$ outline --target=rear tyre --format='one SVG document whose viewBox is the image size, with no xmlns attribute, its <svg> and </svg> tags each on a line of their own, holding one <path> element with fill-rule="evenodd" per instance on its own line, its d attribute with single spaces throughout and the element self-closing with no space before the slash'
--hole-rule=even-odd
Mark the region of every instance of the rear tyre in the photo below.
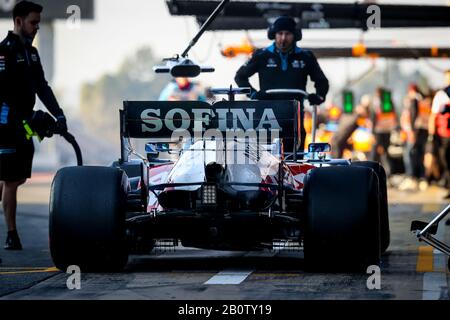
<svg viewBox="0 0 450 320">
<path fill-rule="evenodd" d="M 304 252 L 306 268 L 312 271 L 363 271 L 369 265 L 378 265 L 380 260 L 379 192 L 379 184 L 377 176 L 373 170 L 364 167 L 340 166 L 313 169 L 306 177 L 304 192 L 304 197 L 306 204 L 306 211 L 304 231 Z"/>
<path fill-rule="evenodd" d="M 118 271 L 124 268 L 128 259 L 125 228 L 126 200 L 128 183 L 126 174 L 121 169 L 106 167 L 90 167 L 85 166 L 64 168 L 58 171 L 52 183 L 50 201 L 50 221 L 49 226 L 51 255 L 56 267 L 65 271 L 69 265 L 78 265 L 82 271 Z"/>
<path fill-rule="evenodd" d="M 356 161 L 350 165 L 355 166 L 367 167 L 373 169 L 378 176 L 379 184 L 380 217 L 380 226 L 381 248 L 381 252 L 384 253 L 388 249 L 390 242 L 390 238 L 389 215 L 388 211 L 387 188 L 387 180 L 386 173 L 384 169 L 378 162 L 370 161 Z"/>
</svg>

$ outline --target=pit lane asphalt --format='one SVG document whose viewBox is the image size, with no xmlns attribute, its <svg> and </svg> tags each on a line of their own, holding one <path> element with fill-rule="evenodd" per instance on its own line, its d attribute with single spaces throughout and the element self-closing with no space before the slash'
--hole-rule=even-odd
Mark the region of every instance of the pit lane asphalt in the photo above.
<svg viewBox="0 0 450 320">
<path fill-rule="evenodd" d="M 109 273 L 81 274 L 81 290 L 69 290 L 66 284 L 69 274 L 56 270 L 51 260 L 48 248 L 48 194 L 51 177 L 36 176 L 21 189 L 19 195 L 18 224 L 24 251 L 6 251 L 0 248 L 0 257 L 4 260 L 0 267 L 0 299 L 12 300 L 21 299 L 180 299 L 192 300 L 201 299 L 217 300 L 224 299 L 236 300 L 345 299 L 450 299 L 449 288 L 450 274 L 446 270 L 447 258 L 417 240 L 409 231 L 410 222 L 415 219 L 429 220 L 446 205 L 440 200 L 443 191 L 433 187 L 423 193 L 408 193 L 389 190 L 390 207 L 391 244 L 386 254 L 382 256 L 381 273 L 381 289 L 368 290 L 367 281 L 370 274 L 351 274 L 309 273 L 303 270 L 302 253 L 286 251 L 242 252 L 225 252 L 180 248 L 174 251 L 158 251 L 150 255 L 130 257 L 126 270 L 116 274 Z M 450 227 L 441 223 L 437 237 L 450 244 Z M 0 217 L 0 240 L 3 241 L 6 230 L 3 217 Z M 353 250 L 349 247 L 342 250 Z"/>
</svg>

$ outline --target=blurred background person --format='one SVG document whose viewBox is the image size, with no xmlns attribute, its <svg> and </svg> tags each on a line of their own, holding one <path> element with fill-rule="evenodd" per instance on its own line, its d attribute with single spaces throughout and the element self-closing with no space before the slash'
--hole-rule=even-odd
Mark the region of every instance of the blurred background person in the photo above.
<svg viewBox="0 0 450 320">
<path fill-rule="evenodd" d="M 342 158 L 345 149 L 352 149 L 352 146 L 347 142 L 352 135 L 357 129 L 362 120 L 368 120 L 370 113 L 371 99 L 370 95 L 367 94 L 361 97 L 360 103 L 356 107 L 353 113 L 345 113 L 340 116 L 339 123 L 337 130 L 333 135 L 331 140 L 332 150 L 332 156 L 335 158 Z"/>
<path fill-rule="evenodd" d="M 439 160 L 439 152 L 437 142 L 433 139 L 433 135 L 429 134 L 429 138 L 426 143 L 425 148 L 424 162 L 425 174 L 426 179 L 429 184 L 434 183 L 438 183 L 441 177 L 442 167 Z M 425 98 L 431 106 L 433 98 L 437 92 L 435 90 L 430 90 L 429 95 Z"/>
<path fill-rule="evenodd" d="M 205 91 L 206 91 L 199 83 L 191 81 L 190 79 L 183 77 L 175 78 L 168 83 L 161 92 L 159 99 L 161 101 L 206 101 L 207 99 Z"/>
<path fill-rule="evenodd" d="M 373 126 L 373 132 L 375 139 L 371 155 L 371 160 L 373 161 L 380 162 L 387 172 L 388 176 L 393 172 L 393 163 L 388 154 L 388 149 L 390 145 L 391 135 L 392 132 L 398 129 L 399 125 L 397 117 L 393 103 L 389 96 L 384 96 L 388 93 L 383 87 L 377 87 L 373 100 L 372 99 L 371 119 Z"/>
<path fill-rule="evenodd" d="M 445 75 L 446 87 L 438 91 L 433 98 L 432 107 L 429 123 L 429 140 L 436 142 L 440 163 L 442 167 L 442 177 L 447 193 L 444 197 L 446 199 L 450 199 L 450 70 L 446 70 Z"/>
<path fill-rule="evenodd" d="M 408 91 L 404 101 L 404 106 L 400 120 L 402 130 L 406 133 L 406 143 L 404 151 L 404 160 L 406 177 L 399 186 L 399 190 L 425 190 L 429 184 L 425 180 L 425 173 L 424 160 L 425 150 L 428 134 L 428 124 L 431 111 L 431 104 L 429 99 L 425 99 L 418 89 L 416 83 L 411 83 L 408 87 Z"/>
</svg>

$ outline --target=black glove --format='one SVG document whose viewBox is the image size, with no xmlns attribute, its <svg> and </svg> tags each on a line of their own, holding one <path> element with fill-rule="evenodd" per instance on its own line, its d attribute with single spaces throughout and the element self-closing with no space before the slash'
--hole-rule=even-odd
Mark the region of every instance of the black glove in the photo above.
<svg viewBox="0 0 450 320">
<path fill-rule="evenodd" d="M 56 128 L 55 132 L 60 134 L 64 133 L 68 131 L 66 118 L 65 117 L 64 115 L 57 117 Z"/>
<path fill-rule="evenodd" d="M 33 113 L 31 119 L 24 121 L 24 127 L 27 133 L 27 136 L 30 137 L 33 135 L 37 135 L 41 141 L 45 137 L 52 137 L 53 133 L 53 129 L 55 126 L 55 122 L 52 116 L 46 112 L 38 110 Z"/>
<path fill-rule="evenodd" d="M 313 93 L 308 95 L 308 100 L 310 105 L 318 105 L 322 104 L 325 101 L 323 97 L 322 97 L 317 94 Z"/>
</svg>

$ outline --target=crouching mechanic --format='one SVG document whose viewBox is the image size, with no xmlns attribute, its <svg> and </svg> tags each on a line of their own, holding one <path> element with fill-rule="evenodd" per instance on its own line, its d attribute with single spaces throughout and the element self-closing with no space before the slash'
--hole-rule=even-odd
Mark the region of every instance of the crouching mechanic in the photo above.
<svg viewBox="0 0 450 320">
<path fill-rule="evenodd" d="M 37 49 L 31 45 L 39 27 L 42 6 L 28 1 L 22 1 L 17 3 L 13 10 L 14 30 L 9 32 L 7 36 L 0 44 L 0 190 L 8 233 L 4 249 L 11 250 L 21 250 L 22 246 L 17 232 L 16 223 L 17 190 L 31 175 L 34 148 L 31 136 L 35 131 L 39 131 L 41 135 L 52 136 L 48 129 L 48 125 L 55 122 L 50 115 L 41 111 L 33 111 L 36 94 L 53 116 L 57 119 L 55 128 L 60 132 L 67 131 L 66 118 L 45 78 Z"/>
<path fill-rule="evenodd" d="M 257 50 L 249 60 L 236 72 L 235 81 L 239 87 L 251 87 L 251 92 L 250 97 L 253 99 L 265 100 L 276 99 L 298 99 L 302 102 L 301 115 L 301 138 L 300 145 L 298 150 L 303 151 L 305 142 L 306 133 L 303 122 L 304 115 L 303 100 L 301 96 L 283 95 L 271 95 L 264 93 L 270 89 L 298 89 L 305 90 L 308 76 L 315 84 L 316 93 L 310 94 L 308 98 L 310 104 L 318 105 L 324 102 L 329 88 L 329 84 L 327 79 L 319 65 L 315 57 L 311 51 L 302 49 L 296 46 L 296 42 L 301 40 L 302 36 L 301 29 L 297 27 L 294 19 L 287 16 L 281 16 L 268 28 L 268 38 L 275 41 L 272 45 L 264 49 Z M 259 74 L 259 81 L 260 91 L 255 90 L 250 83 L 248 78 L 257 73 Z"/>
</svg>

